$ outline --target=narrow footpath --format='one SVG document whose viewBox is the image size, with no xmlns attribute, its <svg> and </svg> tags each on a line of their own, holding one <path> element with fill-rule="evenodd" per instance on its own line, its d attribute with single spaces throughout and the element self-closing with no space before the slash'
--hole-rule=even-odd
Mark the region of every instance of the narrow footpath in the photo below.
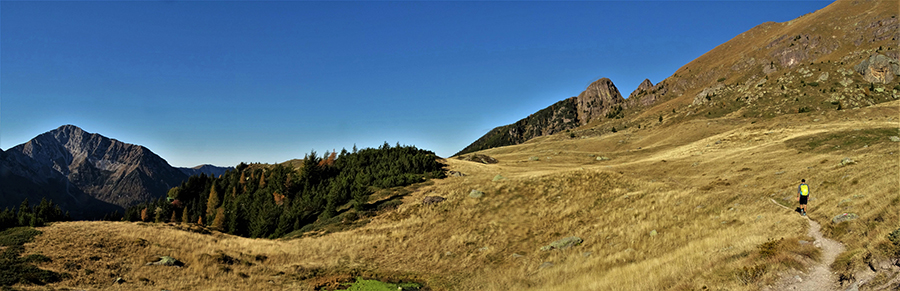
<svg viewBox="0 0 900 291">
<path fill-rule="evenodd" d="M 821 225 L 817 222 L 808 218 L 808 216 L 803 216 L 809 224 L 808 235 L 816 240 L 812 243 L 822 250 L 822 259 L 811 267 L 808 273 L 794 277 L 782 278 L 774 290 L 822 291 L 843 291 L 839 284 L 837 276 L 831 271 L 830 266 L 839 254 L 845 250 L 844 246 L 839 242 L 824 237 L 821 232 Z M 772 202 L 786 209 L 790 209 L 772 200 Z"/>
</svg>

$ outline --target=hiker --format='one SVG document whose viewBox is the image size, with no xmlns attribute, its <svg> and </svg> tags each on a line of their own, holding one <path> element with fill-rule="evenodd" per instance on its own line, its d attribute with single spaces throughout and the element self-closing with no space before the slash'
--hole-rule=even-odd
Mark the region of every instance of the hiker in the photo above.
<svg viewBox="0 0 900 291">
<path fill-rule="evenodd" d="M 805 183 L 805 179 L 801 179 L 801 183 L 798 188 L 798 199 L 800 206 L 801 211 L 801 215 L 804 216 L 806 215 L 806 211 L 809 193 L 809 186 Z"/>
</svg>

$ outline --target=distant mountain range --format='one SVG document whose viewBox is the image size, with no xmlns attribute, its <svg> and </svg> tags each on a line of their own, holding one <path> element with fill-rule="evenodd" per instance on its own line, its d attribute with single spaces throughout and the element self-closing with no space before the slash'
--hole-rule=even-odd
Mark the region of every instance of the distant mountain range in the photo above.
<svg viewBox="0 0 900 291">
<path fill-rule="evenodd" d="M 227 171 L 233 169 L 233 167 L 220 167 L 208 164 L 203 164 L 205 165 L 200 165 L 192 168 L 188 168 L 180 167 L 176 169 L 178 169 L 187 176 L 191 176 L 204 174 L 208 176 L 219 176 L 223 174 Z"/>
<path fill-rule="evenodd" d="M 74 125 L 65 125 L 40 135 L 29 141 L 4 151 L 0 151 L 0 207 L 16 206 L 27 197 L 31 203 L 39 202 L 42 197 L 51 199 L 77 218 L 93 218 L 117 210 L 121 213 L 124 208 L 145 201 L 165 196 L 169 188 L 177 186 L 191 175 L 220 175 L 231 168 L 204 165 L 193 168 L 176 168 L 145 147 L 126 143 L 94 133 L 89 133 Z"/>
<path fill-rule="evenodd" d="M 675 71 L 673 75 L 654 85 L 647 79 L 625 100 L 609 79 L 603 78 L 591 84 L 578 96 L 565 99 L 514 123 L 495 128 L 459 152 L 455 156 L 490 148 L 523 143 L 533 138 L 576 129 L 588 123 L 595 123 L 594 132 L 577 135 L 609 133 L 614 128 L 634 127 L 659 123 L 663 120 L 725 116 L 736 113 L 738 117 L 765 118 L 786 114 L 855 108 L 900 99 L 900 53 L 896 44 L 900 39 L 900 20 L 897 16 L 897 1 L 837 1 L 823 9 L 783 23 L 768 22 L 761 24 L 716 47 Z"/>
</svg>

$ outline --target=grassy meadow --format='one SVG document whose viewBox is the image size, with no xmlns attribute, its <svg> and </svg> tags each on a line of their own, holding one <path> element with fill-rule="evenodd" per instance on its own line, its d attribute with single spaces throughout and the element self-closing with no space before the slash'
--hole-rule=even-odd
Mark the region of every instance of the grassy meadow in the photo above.
<svg viewBox="0 0 900 291">
<path fill-rule="evenodd" d="M 93 290 L 223 290 L 246 289 L 275 290 L 332 290 L 361 276 L 393 283 L 418 282 L 428 290 L 758 290 L 775 283 L 781 275 L 803 270 L 821 257 L 818 249 L 808 242 L 806 219 L 778 204 L 796 208 L 796 187 L 802 177 L 811 185 L 810 218 L 820 223 L 826 236 L 843 242 L 847 249 L 831 268 L 846 278 L 888 259 L 895 249 L 886 236 L 900 226 L 900 144 L 888 138 L 900 134 L 899 103 L 895 101 L 861 109 L 808 113 L 756 119 L 729 117 L 693 120 L 674 124 L 654 122 L 602 134 L 587 130 L 538 138 L 527 143 L 479 152 L 500 160 L 498 164 L 485 164 L 448 158 L 448 169 L 465 173 L 409 189 L 397 208 L 387 208 L 344 230 L 311 232 L 295 238 L 273 240 L 236 237 L 193 225 L 114 222 L 65 222 L 39 228 L 42 233 L 26 244 L 23 254 L 41 254 L 51 260 L 35 264 L 47 270 L 68 274 L 65 280 L 41 286 L 18 284 L 15 288 L 39 290 L 75 288 Z M 540 247 L 570 235 L 584 239 L 581 245 L 562 250 L 541 251 Z M 184 267 L 144 266 L 158 256 L 171 256 L 185 263 Z M 859 214 L 859 219 L 838 224 L 830 222 L 833 216 L 847 212 Z M 430 206 L 421 203 L 425 196 L 441 196 L 448 200 Z M 896 280 L 897 273 L 880 275 L 880 283 Z M 468 196 L 473 189 L 486 193 L 480 199 Z M 843 158 L 854 159 L 854 164 L 840 165 Z"/>
</svg>

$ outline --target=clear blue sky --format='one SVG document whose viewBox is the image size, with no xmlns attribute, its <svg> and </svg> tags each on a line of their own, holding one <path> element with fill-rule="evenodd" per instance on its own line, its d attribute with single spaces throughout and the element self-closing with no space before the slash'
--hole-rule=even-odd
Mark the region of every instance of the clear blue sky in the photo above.
<svg viewBox="0 0 900 291">
<path fill-rule="evenodd" d="M 275 163 L 302 157 L 314 149 L 320 154 L 333 149 L 375 147 L 383 143 L 413 145 L 446 157 L 456 152 L 496 126 L 512 123 L 560 100 L 579 94 L 591 81 L 608 76 L 626 97 L 645 77 L 655 83 L 671 75 L 677 68 L 750 28 L 767 21 L 784 22 L 827 6 L 830 2 L 681 1 L 497 2 L 382 2 L 360 1 L 329 2 L 253 1 L 203 2 L 146 1 L 138 2 L 33 2 L 1 1 L 0 6 L 0 148 L 7 149 L 66 123 L 122 141 L 146 146 L 176 166 L 193 166 L 206 163 L 224 166 L 245 162 Z"/>
</svg>

